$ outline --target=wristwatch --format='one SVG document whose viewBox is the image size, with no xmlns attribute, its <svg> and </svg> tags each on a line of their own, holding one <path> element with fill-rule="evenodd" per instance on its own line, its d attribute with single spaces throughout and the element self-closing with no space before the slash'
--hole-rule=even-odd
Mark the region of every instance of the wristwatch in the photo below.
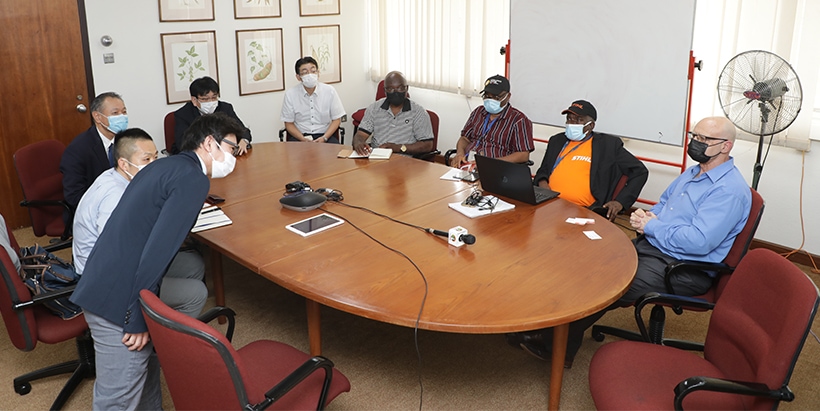
<svg viewBox="0 0 820 411">
<path fill-rule="evenodd" d="M 407 151 L 407 146 L 403 144 L 402 144 L 400 148 L 401 152 L 404 153 Z"/>
</svg>

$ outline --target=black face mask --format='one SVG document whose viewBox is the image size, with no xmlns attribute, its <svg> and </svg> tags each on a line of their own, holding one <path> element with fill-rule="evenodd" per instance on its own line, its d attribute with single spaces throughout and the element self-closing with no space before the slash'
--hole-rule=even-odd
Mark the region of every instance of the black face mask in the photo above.
<svg viewBox="0 0 820 411">
<path fill-rule="evenodd" d="M 706 149 L 711 146 L 703 142 L 695 140 L 691 140 L 687 150 L 687 154 L 695 161 L 701 164 L 705 163 L 719 154 L 719 153 L 712 156 L 709 156 L 705 154 Z M 722 143 L 715 143 L 720 145 Z"/>
<path fill-rule="evenodd" d="M 386 100 L 390 106 L 398 106 L 403 105 L 406 99 L 405 92 L 391 92 L 386 94 Z"/>
</svg>

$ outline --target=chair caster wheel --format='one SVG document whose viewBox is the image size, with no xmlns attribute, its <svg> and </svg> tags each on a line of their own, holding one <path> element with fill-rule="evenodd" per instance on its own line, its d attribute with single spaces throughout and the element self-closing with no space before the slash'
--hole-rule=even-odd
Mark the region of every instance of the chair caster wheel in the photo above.
<svg viewBox="0 0 820 411">
<path fill-rule="evenodd" d="M 32 388 L 30 383 L 27 382 L 19 384 L 15 384 L 15 385 L 14 389 L 17 394 L 22 395 L 24 395 L 29 394 Z"/>
</svg>

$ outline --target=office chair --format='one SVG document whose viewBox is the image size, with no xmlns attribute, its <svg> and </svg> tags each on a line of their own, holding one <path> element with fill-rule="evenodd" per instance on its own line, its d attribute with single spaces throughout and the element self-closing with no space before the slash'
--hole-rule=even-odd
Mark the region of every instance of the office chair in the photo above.
<svg viewBox="0 0 820 411">
<path fill-rule="evenodd" d="M 589 373 L 590 390 L 597 409 L 631 410 L 688 409 L 776 409 L 780 401 L 793 401 L 794 395 L 787 385 L 816 313 L 820 299 L 817 287 L 800 269 L 783 257 L 767 249 L 755 249 L 748 252 L 738 266 L 720 299 L 714 304 L 705 342 L 703 355 L 647 342 L 621 341 L 606 344 L 597 350 L 591 361 Z M 704 302 L 692 298 L 669 296 L 678 300 L 675 304 L 686 305 L 689 301 L 699 306 Z"/>
<path fill-rule="evenodd" d="M 334 134 L 337 139 L 339 140 L 339 144 L 344 145 L 345 129 L 340 126 Z M 279 130 L 279 138 L 280 142 L 284 142 L 287 136 L 293 138 L 287 131 L 284 127 Z"/>
<path fill-rule="evenodd" d="M 0 247 L 0 309 L 6 329 L 13 345 L 22 351 L 32 351 L 36 346 L 38 341 L 48 344 L 54 344 L 75 339 L 78 353 L 78 359 L 37 370 L 15 378 L 13 382 L 15 392 L 21 395 L 27 395 L 32 389 L 31 381 L 67 373 L 73 373 L 52 404 L 51 409 L 61 409 L 82 380 L 95 377 L 94 352 L 93 343 L 84 316 L 80 315 L 70 320 L 63 320 L 44 307 L 41 303 L 68 295 L 73 292 L 73 288 L 39 295 L 34 299 L 15 268 L 8 254 Z M 7 228 L 12 248 L 20 250 L 11 230 Z"/>
<path fill-rule="evenodd" d="M 270 406 L 275 409 L 321 409 L 340 394 L 351 390 L 348 379 L 333 367 L 332 361 L 320 356 L 312 357 L 286 344 L 267 340 L 259 340 L 235 350 L 230 342 L 234 325 L 234 311 L 223 307 L 215 307 L 196 319 L 174 311 L 148 290 L 141 290 L 140 300 L 147 324 L 176 409 L 230 409 L 261 410 Z M 229 324 L 227 334 L 223 335 L 201 321 L 210 321 L 220 316 L 227 316 Z"/>
<path fill-rule="evenodd" d="M 363 108 L 358 110 L 351 115 L 352 123 L 354 127 L 353 135 L 357 134 L 358 127 L 364 116 L 366 109 L 367 108 Z M 386 98 L 386 93 L 384 89 L 384 80 L 381 80 L 378 84 L 374 101 L 377 101 L 382 98 Z"/>
<path fill-rule="evenodd" d="M 63 176 L 59 168 L 61 158 L 66 146 L 58 140 L 44 140 L 24 146 L 15 152 L 13 158 L 15 167 L 21 186 L 24 198 L 20 205 L 28 208 L 35 236 L 60 237 L 53 240 L 51 245 L 46 248 L 50 251 L 71 247 L 71 225 L 65 223 L 72 220 L 72 211 L 64 199 L 62 180 Z"/>
<path fill-rule="evenodd" d="M 663 338 L 663 334 L 665 322 L 665 313 L 664 306 L 672 307 L 673 311 L 679 315 L 683 313 L 683 308 L 667 302 L 667 298 L 675 293 L 670 280 L 678 271 L 687 267 L 718 272 L 711 288 L 704 294 L 692 297 L 704 301 L 708 307 L 717 302 L 721 296 L 733 272 L 748 250 L 761 219 L 765 206 L 764 201 L 756 190 L 750 188 L 752 200 L 749 217 L 741 232 L 737 236 L 728 254 L 721 263 L 706 263 L 691 261 L 675 261 L 666 266 L 665 280 L 667 293 L 648 293 L 637 300 L 634 305 L 636 322 L 639 329 L 639 333 L 612 327 L 596 325 L 592 327 L 592 337 L 597 341 L 603 341 L 605 333 L 633 341 L 641 341 L 648 340 L 657 344 L 667 345 L 685 349 L 702 350 L 702 344 Z M 650 315 L 649 328 L 645 324 L 642 314 L 644 306 L 653 305 Z M 687 309 L 701 311 L 708 309 L 703 307 L 690 305 Z"/>
<path fill-rule="evenodd" d="M 164 125 L 164 131 L 165 149 L 162 150 L 161 153 L 167 156 L 171 155 L 176 154 L 176 150 L 173 150 L 175 138 L 175 121 L 174 112 L 170 112 L 165 115 L 163 123 Z"/>
</svg>

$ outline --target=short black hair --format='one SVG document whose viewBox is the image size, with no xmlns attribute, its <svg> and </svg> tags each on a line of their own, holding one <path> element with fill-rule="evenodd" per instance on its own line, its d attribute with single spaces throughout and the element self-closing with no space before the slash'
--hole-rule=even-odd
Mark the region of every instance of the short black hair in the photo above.
<svg viewBox="0 0 820 411">
<path fill-rule="evenodd" d="M 113 98 L 123 100 L 119 94 L 115 92 L 104 92 L 95 97 L 90 106 L 90 110 L 93 114 L 93 112 L 101 112 L 102 105 L 104 104 L 105 100 L 109 98 Z"/>
<path fill-rule="evenodd" d="M 219 93 L 219 86 L 217 82 L 211 77 L 206 76 L 197 79 L 192 82 L 189 87 L 189 91 L 191 96 L 192 97 L 206 96 L 209 92 L 213 92 L 218 95 Z"/>
<path fill-rule="evenodd" d="M 295 66 L 295 71 L 298 76 L 300 73 L 300 67 L 305 64 L 313 64 L 317 69 L 318 71 L 319 65 L 315 59 L 311 56 L 307 56 L 297 60 Z"/>
<path fill-rule="evenodd" d="M 139 140 L 144 140 L 153 141 L 152 137 L 142 129 L 138 128 L 130 128 L 116 134 L 114 138 L 114 143 L 113 156 L 115 161 L 120 158 L 130 159 L 136 149 L 135 143 Z"/>
<path fill-rule="evenodd" d="M 180 152 L 189 151 L 194 151 L 209 136 L 213 136 L 217 143 L 221 143 L 225 136 L 233 133 L 238 140 L 246 130 L 243 125 L 233 118 L 223 113 L 212 113 L 214 114 L 203 115 L 197 118 L 189 127 L 182 136 L 182 141 L 180 147 Z"/>
</svg>

